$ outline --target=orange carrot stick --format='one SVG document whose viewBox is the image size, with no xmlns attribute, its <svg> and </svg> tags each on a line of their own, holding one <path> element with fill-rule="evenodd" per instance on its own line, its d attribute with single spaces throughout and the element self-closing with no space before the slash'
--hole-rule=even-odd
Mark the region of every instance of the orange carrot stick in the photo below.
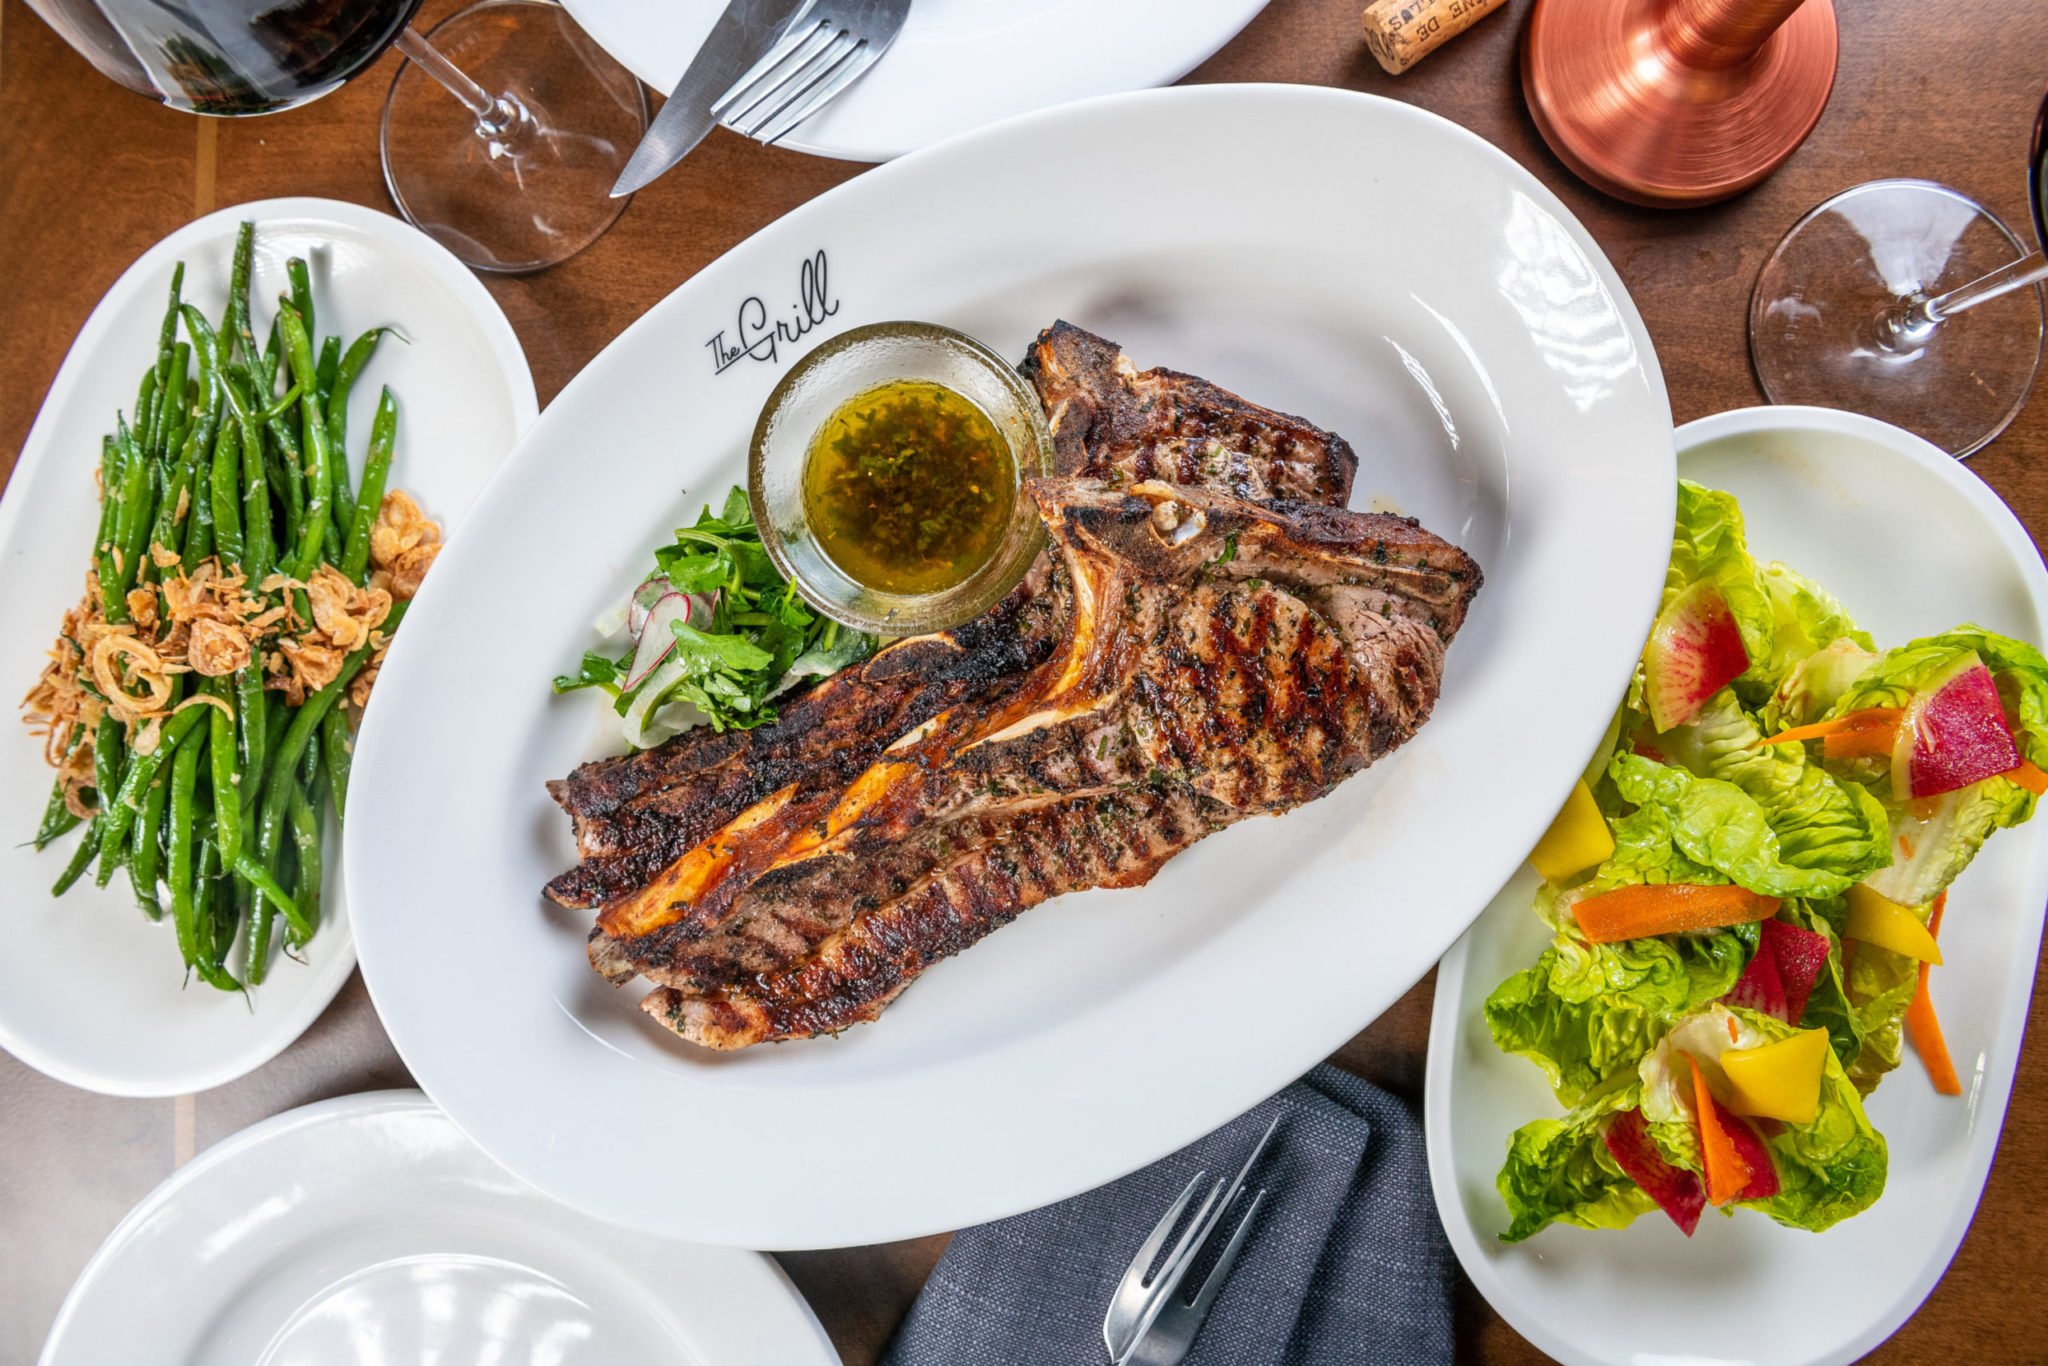
<svg viewBox="0 0 2048 1366">
<path fill-rule="evenodd" d="M 1937 1019 L 1928 989 L 1929 974 L 1932 964 L 1923 962 L 1920 966 L 1916 990 L 1905 1016 L 1906 1031 L 1910 1042 L 1928 1070 L 1934 1088 L 1942 1095 L 1961 1096 L 1963 1090 Z M 1930 914 L 1929 929 L 1931 934 L 1938 934 L 1947 896 L 1945 890 L 1936 900 Z"/>
<path fill-rule="evenodd" d="M 1752 1172 L 1721 1121 L 1706 1080 L 1696 1060 L 1688 1053 L 1687 1060 L 1692 1072 L 1695 1103 L 1709 1203 L 1718 1206 L 1736 1198 L 1750 1183 Z"/>
<path fill-rule="evenodd" d="M 2048 773 L 2023 758 L 2017 767 L 2003 775 L 2021 786 L 2035 796 L 2048 795 Z"/>
<path fill-rule="evenodd" d="M 1677 883 L 1632 885 L 1581 900 L 1572 908 L 1580 929 L 1594 943 L 1608 943 L 1669 933 L 1700 931 L 1767 919 L 1776 913 L 1781 901 L 1740 887 Z"/>
<path fill-rule="evenodd" d="M 1753 742 L 1750 747 L 1807 741 L 1813 739 L 1825 739 L 1845 733 L 1860 735 L 1869 732 L 1894 732 L 1902 713 L 1901 708 L 1865 708 L 1833 719 L 1793 728 Z"/>
<path fill-rule="evenodd" d="M 1897 709 L 1874 708 L 1842 717 L 1843 726 L 1823 738 L 1823 755 L 1828 758 L 1889 757 L 1894 749 L 1901 714 Z"/>
</svg>

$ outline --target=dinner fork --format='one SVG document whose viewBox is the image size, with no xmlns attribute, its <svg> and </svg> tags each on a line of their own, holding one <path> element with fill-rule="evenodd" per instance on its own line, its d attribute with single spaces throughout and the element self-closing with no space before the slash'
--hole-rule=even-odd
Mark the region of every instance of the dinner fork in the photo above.
<svg viewBox="0 0 2048 1366">
<path fill-rule="evenodd" d="M 735 132 L 773 145 L 854 82 L 885 53 L 896 38 L 909 11 L 911 0 L 815 0 L 791 22 L 779 40 L 711 106 L 711 112 Z"/>
<path fill-rule="evenodd" d="M 1119 1283 L 1105 1317 L 1103 1333 L 1112 1366 L 1175 1366 L 1186 1354 L 1228 1276 L 1267 1192 L 1262 1186 L 1251 1197 L 1203 1282 L 1189 1298 L 1177 1292 L 1225 1217 L 1244 1197 L 1246 1179 L 1278 1127 L 1278 1116 L 1268 1126 L 1228 1187 L 1219 1176 L 1154 1274 L 1151 1267 L 1207 1176 L 1207 1171 L 1198 1171 L 1142 1244 Z"/>
</svg>

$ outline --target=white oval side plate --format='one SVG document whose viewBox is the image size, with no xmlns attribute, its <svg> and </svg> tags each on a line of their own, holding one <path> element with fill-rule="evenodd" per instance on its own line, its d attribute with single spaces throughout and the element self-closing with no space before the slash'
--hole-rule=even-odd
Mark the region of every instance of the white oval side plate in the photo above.
<svg viewBox="0 0 2048 1366">
<path fill-rule="evenodd" d="M 530 372 L 508 321 L 481 283 L 447 251 L 395 217 L 352 204 L 311 197 L 258 201 L 209 214 L 159 241 L 124 272 L 87 319 L 48 392 L 0 503 L 0 566 L 10 590 L 0 597 L 0 682 L 17 695 L 33 682 L 63 614 L 81 592 L 97 514 L 93 475 L 101 438 L 134 402 L 138 380 L 151 361 L 174 264 L 185 262 L 184 297 L 217 321 L 223 310 L 236 227 L 245 217 L 258 223 L 252 306 L 258 325 L 267 325 L 291 254 L 309 258 L 319 327 L 350 337 L 380 323 L 399 326 L 411 344 L 387 337 L 352 395 L 351 462 L 357 475 L 379 385 L 390 384 L 400 403 L 401 425 L 392 478 L 450 530 L 538 411 Z M 79 835 L 38 854 L 29 845 L 51 786 L 39 739 L 12 720 L 0 730 L 0 912 L 8 950 L 0 956 L 0 1047 L 58 1080 L 111 1095 L 158 1096 L 196 1092 L 240 1077 L 281 1051 L 318 1017 L 356 961 L 336 857 L 331 861 L 323 925 L 301 965 L 281 958 L 251 1003 L 197 983 L 187 988 L 169 922 L 148 923 L 137 909 L 124 872 L 102 891 L 87 877 L 59 900 L 48 893 Z"/>
<path fill-rule="evenodd" d="M 483 1148 L 538 1186 L 604 1217 L 701 1241 L 776 1248 L 880 1241 L 987 1220 L 1077 1193 L 1170 1152 L 1280 1088 L 1352 1034 L 1425 972 L 1513 869 L 1561 800 L 1621 694 L 1660 587 L 1674 493 L 1668 404 L 1642 324 L 1594 243 L 1534 178 L 1471 133 L 1405 104 L 1307 86 L 1206 86 L 1115 96 L 1028 116 L 882 166 L 795 211 L 708 267 L 630 328 L 564 391 L 486 492 L 466 533 L 440 560 L 386 666 L 357 753 L 346 861 L 366 982 L 413 1076 Z M 899 317 L 956 325 L 1013 358 L 1059 316 L 1121 342 L 1138 365 L 1178 368 L 1349 435 L 1362 457 L 1354 504 L 1386 498 L 1475 555 L 1488 581 L 1450 655 L 1437 714 L 1402 751 L 1299 811 L 1240 823 L 1172 860 L 1146 887 L 1057 898 L 926 973 L 879 1022 L 830 1038 L 715 1055 L 669 1036 L 587 965 L 588 915 L 549 907 L 539 891 L 575 858 L 569 827 L 542 784 L 621 741 L 601 696 L 548 694 L 674 527 L 743 478 L 746 443 L 766 394 L 794 358 L 837 330 Z M 1179 147 L 1317 188 L 1314 214 L 1273 197 L 1190 213 Z M 1053 188 L 1068 208 L 1047 218 L 988 212 L 1016 176 Z M 1544 689 L 1545 726 L 1527 726 L 1532 679 L 1583 681 Z M 1421 242 L 1462 267 L 1425 275 L 1411 267 Z"/>
<path fill-rule="evenodd" d="M 41 1366 L 103 1366 L 111 1362 L 248 1363 L 252 1366 L 363 1366 L 367 1363 L 491 1362 L 509 1366 L 616 1366 L 621 1363 L 675 1363 L 679 1366 L 838 1366 L 839 1358 L 812 1312 L 778 1267 L 762 1254 L 690 1245 L 599 1223 L 530 1189 L 491 1162 L 417 1090 L 345 1096 L 281 1114 L 228 1138 L 173 1174 L 126 1217 L 98 1250 L 63 1303 L 40 1358 Z"/>
<path fill-rule="evenodd" d="M 1912 1052 L 1869 1098 L 1867 1112 L 1890 1146 L 1888 1189 L 1870 1210 L 1819 1235 L 1783 1228 L 1754 1213 L 1705 1218 L 1690 1241 L 1659 1214 L 1615 1232 L 1553 1227 L 1514 1247 L 1497 1242 L 1507 1218 L 1493 1183 L 1515 1127 L 1560 1111 L 1536 1067 L 1494 1048 L 1481 1009 L 1493 987 L 1534 960 L 1548 939 L 1530 907 L 1537 877 L 1525 867 L 1440 964 L 1426 1079 L 1426 1130 L 1436 1204 L 1460 1260 L 1490 1304 L 1534 1345 L 1571 1366 L 1728 1366 L 1765 1361 L 1788 1366 L 1835 1366 L 1858 1359 L 1892 1334 L 1920 1305 L 1947 1267 L 1971 1220 L 1994 1154 L 2017 1063 L 2048 901 L 2048 812 L 2023 827 L 1996 834 L 1954 889 L 1943 935 L 1945 962 L 1930 983 L 1967 1094 L 1958 1100 L 1936 1095 Z M 1758 407 L 1703 418 L 1678 429 L 1681 475 L 1738 496 L 1758 558 L 1781 560 L 1832 590 L 1882 649 L 1968 621 L 2033 642 L 2048 640 L 2048 572 L 2022 524 L 1968 468 L 1918 437 L 1859 415 L 1818 408 Z"/>
<path fill-rule="evenodd" d="M 1206 60 L 1256 17 L 1269 0 L 917 0 L 886 57 L 854 86 L 780 142 L 780 146 L 824 156 L 879 162 L 1013 115 L 1089 97 L 1170 84 Z M 725 6 L 725 0 L 565 0 L 574 19 L 613 57 L 663 95 L 673 89 Z"/>
</svg>

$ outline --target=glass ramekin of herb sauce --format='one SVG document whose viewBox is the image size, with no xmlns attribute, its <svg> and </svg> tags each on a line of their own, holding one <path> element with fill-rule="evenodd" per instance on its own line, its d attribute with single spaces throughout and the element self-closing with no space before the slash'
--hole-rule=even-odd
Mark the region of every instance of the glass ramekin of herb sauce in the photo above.
<svg viewBox="0 0 2048 1366">
<path fill-rule="evenodd" d="M 1053 443 L 1035 392 L 1002 357 L 968 335 L 933 323 L 891 322 L 855 328 L 820 345 L 794 365 L 771 394 L 757 423 L 750 456 L 750 495 L 765 545 L 780 571 L 821 611 L 860 629 L 887 635 L 915 634 L 959 624 L 991 608 L 1018 583 L 1045 542 L 1043 523 L 1023 487 L 1024 480 L 1053 469 Z"/>
</svg>

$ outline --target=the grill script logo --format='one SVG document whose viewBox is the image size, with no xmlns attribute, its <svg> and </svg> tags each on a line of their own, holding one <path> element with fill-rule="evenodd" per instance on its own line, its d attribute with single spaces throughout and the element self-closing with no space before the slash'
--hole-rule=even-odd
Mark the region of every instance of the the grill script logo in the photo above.
<svg viewBox="0 0 2048 1366">
<path fill-rule="evenodd" d="M 784 344 L 793 344 L 838 312 L 841 305 L 829 288 L 827 253 L 821 249 L 800 265 L 796 300 L 779 316 L 772 315 L 766 301 L 759 295 L 750 296 L 739 305 L 732 328 L 720 330 L 704 343 L 714 356 L 714 373 L 722 373 L 744 359 L 775 364 Z"/>
</svg>

